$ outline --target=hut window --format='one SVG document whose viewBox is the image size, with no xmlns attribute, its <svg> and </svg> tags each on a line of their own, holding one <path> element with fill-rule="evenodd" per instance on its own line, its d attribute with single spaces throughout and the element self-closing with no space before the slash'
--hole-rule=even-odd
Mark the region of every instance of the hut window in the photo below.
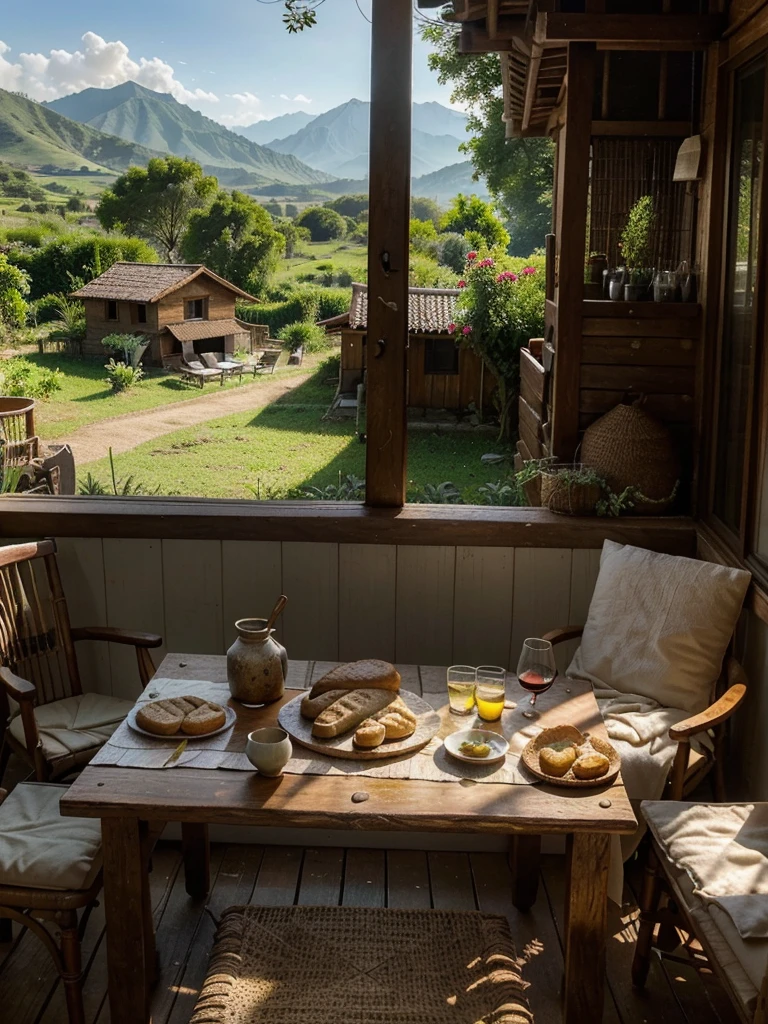
<svg viewBox="0 0 768 1024">
<path fill-rule="evenodd" d="M 141 303 L 137 305 L 137 323 L 147 324 L 147 311 L 146 304 Z"/>
<path fill-rule="evenodd" d="M 459 350 L 455 343 L 452 339 L 443 339 L 429 338 L 425 340 L 424 374 L 458 375 L 459 371 Z"/>
<path fill-rule="evenodd" d="M 110 321 L 118 321 L 118 306 L 116 300 L 108 300 L 106 303 L 106 319 Z"/>
<path fill-rule="evenodd" d="M 197 298 L 195 299 L 187 300 L 185 308 L 185 319 L 204 319 L 204 314 L 205 300 L 202 298 Z"/>
</svg>

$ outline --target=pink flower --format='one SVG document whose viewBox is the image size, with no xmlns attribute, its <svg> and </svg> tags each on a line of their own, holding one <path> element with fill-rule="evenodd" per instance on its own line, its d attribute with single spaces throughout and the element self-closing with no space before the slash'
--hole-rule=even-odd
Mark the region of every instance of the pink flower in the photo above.
<svg viewBox="0 0 768 1024">
<path fill-rule="evenodd" d="M 518 280 L 518 276 L 514 273 L 510 271 L 504 271 L 500 273 L 496 279 L 498 283 L 502 283 L 506 281 L 514 282 Z"/>
<path fill-rule="evenodd" d="M 458 289 L 462 289 L 467 287 L 467 282 L 463 279 L 458 281 Z"/>
<path fill-rule="evenodd" d="M 482 259 L 478 265 L 481 268 L 494 267 L 494 260 L 490 258 Z"/>
<path fill-rule="evenodd" d="M 476 251 L 470 251 L 467 255 L 466 259 L 470 262 L 476 259 L 478 254 Z"/>
<path fill-rule="evenodd" d="M 455 323 L 450 323 L 448 326 L 448 331 L 451 333 L 455 333 L 457 328 Z"/>
<path fill-rule="evenodd" d="M 462 334 L 466 336 L 472 333 L 472 327 L 468 325 L 467 325 L 462 328 Z"/>
<path fill-rule="evenodd" d="M 532 266 L 526 266 L 522 271 L 523 275 L 528 276 L 532 275 L 536 273 L 536 268 Z"/>
</svg>

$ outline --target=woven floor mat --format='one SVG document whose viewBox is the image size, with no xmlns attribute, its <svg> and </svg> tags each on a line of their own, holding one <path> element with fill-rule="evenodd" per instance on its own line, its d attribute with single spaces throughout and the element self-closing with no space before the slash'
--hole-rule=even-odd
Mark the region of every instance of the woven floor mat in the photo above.
<svg viewBox="0 0 768 1024">
<path fill-rule="evenodd" d="M 345 907 L 244 907 L 232 907 L 223 914 L 211 956 L 208 973 L 190 1024 L 348 1024 L 531 1024 L 533 1019 L 526 1000 L 518 962 L 506 917 L 475 912 L 420 911 Z"/>
</svg>

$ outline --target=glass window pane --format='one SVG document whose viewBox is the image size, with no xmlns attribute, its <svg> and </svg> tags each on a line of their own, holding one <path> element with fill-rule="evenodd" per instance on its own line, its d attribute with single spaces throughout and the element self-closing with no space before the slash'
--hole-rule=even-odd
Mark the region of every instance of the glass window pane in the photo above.
<svg viewBox="0 0 768 1024">
<path fill-rule="evenodd" d="M 736 75 L 731 183 L 721 365 L 714 511 L 730 528 L 739 531 L 742 506 L 742 485 L 754 326 L 754 303 L 758 247 L 763 136 L 763 119 L 766 66 L 765 57 Z"/>
</svg>

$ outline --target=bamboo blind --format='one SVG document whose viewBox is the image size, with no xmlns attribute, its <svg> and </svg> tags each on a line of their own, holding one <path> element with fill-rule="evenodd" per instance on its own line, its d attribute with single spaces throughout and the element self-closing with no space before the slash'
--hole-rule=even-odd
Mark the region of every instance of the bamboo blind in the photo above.
<svg viewBox="0 0 768 1024">
<path fill-rule="evenodd" d="M 610 266 L 621 265 L 620 238 L 632 206 L 644 195 L 653 195 L 655 216 L 651 242 L 652 266 L 661 269 L 674 269 L 683 260 L 691 261 L 693 240 L 693 200 L 686 192 L 685 184 L 672 182 L 677 152 L 683 139 L 669 138 L 616 138 L 593 137 L 591 156 L 589 250 L 606 254 Z"/>
</svg>

